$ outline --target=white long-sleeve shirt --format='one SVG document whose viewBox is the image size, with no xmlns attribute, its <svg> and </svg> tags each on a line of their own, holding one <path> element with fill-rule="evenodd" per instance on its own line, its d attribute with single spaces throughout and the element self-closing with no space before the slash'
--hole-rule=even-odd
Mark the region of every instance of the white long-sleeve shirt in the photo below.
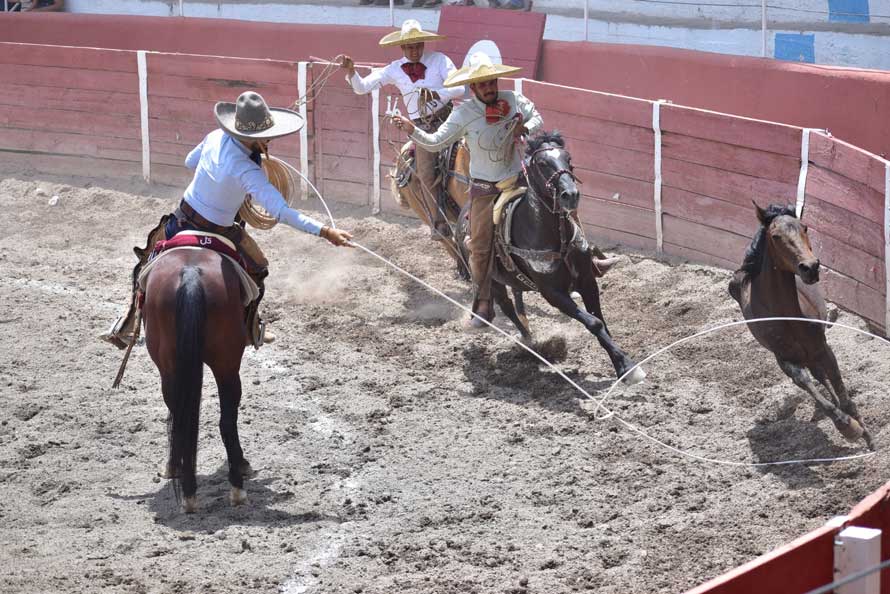
<svg viewBox="0 0 890 594">
<path fill-rule="evenodd" d="M 246 147 L 220 128 L 210 133 L 186 156 L 185 166 L 196 171 L 193 179 L 182 197 L 193 209 L 210 222 L 222 226 L 234 225 L 234 218 L 248 193 L 273 217 L 289 226 L 318 236 L 323 224 L 288 206 L 284 198 L 269 181 L 259 165 L 250 159 L 250 154 Z"/>
<path fill-rule="evenodd" d="M 373 69 L 369 75 L 363 78 L 357 72 L 346 79 L 357 94 L 365 94 L 384 85 L 389 84 L 396 86 L 401 93 L 411 119 L 417 119 L 423 115 L 431 115 L 446 105 L 451 100 L 463 96 L 465 87 L 444 88 L 443 83 L 445 79 L 456 68 L 450 58 L 439 52 L 424 53 L 420 60 L 426 67 L 424 78 L 413 82 L 401 67 L 409 61 L 403 57 L 382 68 Z M 431 102 L 427 106 L 429 111 L 421 115 L 419 108 L 419 91 L 423 87 L 439 93 L 440 100 Z"/>
<path fill-rule="evenodd" d="M 510 91 L 499 91 L 498 98 L 507 101 L 510 109 L 504 119 L 497 123 L 488 124 L 485 115 L 486 105 L 474 96 L 457 107 L 435 133 L 428 133 L 416 127 L 411 137 L 430 151 L 438 150 L 447 146 L 461 137 L 465 137 L 470 154 L 470 173 L 471 177 L 497 183 L 521 171 L 521 160 L 512 138 L 512 129 L 509 123 L 516 114 L 520 114 L 522 123 L 531 135 L 543 126 L 543 121 L 532 102 L 520 94 Z"/>
</svg>

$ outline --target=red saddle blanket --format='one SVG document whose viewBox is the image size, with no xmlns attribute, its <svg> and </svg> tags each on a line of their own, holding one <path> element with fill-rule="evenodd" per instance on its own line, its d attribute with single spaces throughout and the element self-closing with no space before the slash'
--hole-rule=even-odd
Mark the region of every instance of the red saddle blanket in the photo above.
<svg viewBox="0 0 890 594">
<path fill-rule="evenodd" d="M 210 249 L 230 257 L 236 261 L 243 269 L 247 270 L 247 266 L 243 257 L 236 251 L 231 248 L 226 242 L 215 236 L 208 235 L 179 234 L 168 240 L 163 240 L 156 243 L 151 255 L 150 260 L 156 257 L 167 250 L 180 247 L 197 247 Z"/>
</svg>

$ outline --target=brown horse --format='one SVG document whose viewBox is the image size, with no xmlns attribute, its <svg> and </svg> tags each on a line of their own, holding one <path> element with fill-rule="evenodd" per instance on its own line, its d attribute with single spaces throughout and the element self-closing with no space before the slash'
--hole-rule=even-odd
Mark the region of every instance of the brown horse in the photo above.
<svg viewBox="0 0 890 594">
<path fill-rule="evenodd" d="M 436 234 L 433 223 L 437 209 L 443 213 L 452 230 L 451 237 L 440 237 L 446 249 L 456 264 L 459 275 L 467 281 L 470 277 L 468 265 L 453 238 L 458 217 L 463 207 L 469 199 L 469 168 L 470 158 L 469 151 L 463 141 L 458 142 L 440 153 L 438 183 L 431 193 L 438 199 L 434 202 L 425 197 L 422 191 L 420 178 L 414 172 L 414 153 L 415 147 L 413 141 L 405 144 L 396 159 L 395 165 L 391 172 L 391 191 L 396 202 L 404 208 L 410 208 Z M 439 186 L 445 189 L 443 199 L 439 199 Z"/>
<path fill-rule="evenodd" d="M 746 254 L 742 265 L 728 285 L 730 294 L 739 304 L 745 319 L 776 317 L 791 317 L 827 320 L 824 300 L 815 284 L 819 279 L 820 262 L 813 253 L 807 233 L 807 227 L 796 217 L 793 209 L 776 205 L 763 209 L 754 204 L 760 225 Z M 860 418 L 856 406 L 845 389 L 834 353 L 826 341 L 824 324 L 799 321 L 770 321 L 748 324 L 748 328 L 757 341 L 773 353 L 782 371 L 815 400 L 817 411 L 826 414 L 845 438 L 851 441 L 863 438 L 868 446 L 873 449 L 871 437 Z M 820 393 L 812 377 L 828 392 L 828 399 Z"/>
<path fill-rule="evenodd" d="M 174 250 L 159 259 L 147 279 L 143 309 L 147 348 L 160 373 L 163 397 L 168 410 L 169 455 L 164 477 L 174 479 L 174 490 L 186 513 L 196 512 L 196 462 L 203 369 L 205 362 L 213 373 L 218 387 L 220 407 L 220 431 L 229 462 L 230 501 L 235 506 L 247 501 L 242 479 L 252 471 L 243 455 L 237 429 L 237 419 L 242 390 L 239 370 L 247 336 L 240 280 L 233 263 L 218 253 L 207 249 Z"/>
</svg>

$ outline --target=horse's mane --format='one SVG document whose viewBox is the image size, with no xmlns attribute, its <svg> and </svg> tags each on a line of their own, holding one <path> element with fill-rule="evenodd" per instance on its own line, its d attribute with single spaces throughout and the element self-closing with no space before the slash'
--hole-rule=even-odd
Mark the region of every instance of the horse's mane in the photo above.
<svg viewBox="0 0 890 594">
<path fill-rule="evenodd" d="M 544 131 L 529 139 L 528 142 L 526 152 L 529 155 L 533 154 L 536 150 L 540 149 L 543 145 L 549 143 L 558 145 L 561 148 L 565 148 L 565 141 L 559 130 L 554 130 L 549 132 Z"/>
<path fill-rule="evenodd" d="M 745 256 L 742 264 L 740 270 L 747 273 L 752 277 L 758 274 L 760 270 L 763 256 L 764 248 L 766 244 L 766 230 L 773 220 L 779 216 L 788 215 L 796 218 L 796 214 L 794 208 L 775 204 L 771 204 L 765 210 L 765 215 L 764 220 L 760 227 L 755 234 L 750 245 L 746 250 Z"/>
</svg>

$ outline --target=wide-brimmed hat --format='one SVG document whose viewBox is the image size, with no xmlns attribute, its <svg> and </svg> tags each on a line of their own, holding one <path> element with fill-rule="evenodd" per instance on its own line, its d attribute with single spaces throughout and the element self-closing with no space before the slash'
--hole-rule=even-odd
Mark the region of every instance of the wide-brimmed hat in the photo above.
<svg viewBox="0 0 890 594">
<path fill-rule="evenodd" d="M 215 115 L 220 126 L 227 132 L 236 137 L 247 139 L 270 139 L 285 136 L 296 132 L 301 129 L 304 124 L 303 118 L 297 113 L 288 109 L 278 108 L 269 108 L 263 98 L 257 93 L 250 90 L 241 94 L 235 103 L 225 102 L 217 102 L 214 108 Z"/>
<path fill-rule="evenodd" d="M 447 77 L 443 83 L 443 87 L 454 87 L 487 81 L 520 71 L 521 67 L 516 67 L 499 64 L 494 64 L 489 56 L 482 52 L 478 52 L 470 56 L 468 64 L 461 68 L 454 71 Z"/>
<path fill-rule="evenodd" d="M 429 32 L 423 30 L 419 22 L 413 19 L 408 19 L 403 22 L 400 30 L 388 34 L 380 40 L 379 45 L 383 47 L 398 46 L 409 44 L 440 40 L 445 39 L 445 36 Z"/>
</svg>

